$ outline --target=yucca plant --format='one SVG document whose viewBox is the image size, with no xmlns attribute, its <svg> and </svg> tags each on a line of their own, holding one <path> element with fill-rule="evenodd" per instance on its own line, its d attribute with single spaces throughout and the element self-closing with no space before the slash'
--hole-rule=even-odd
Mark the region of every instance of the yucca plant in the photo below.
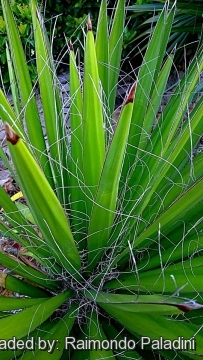
<svg viewBox="0 0 203 360">
<path fill-rule="evenodd" d="M 203 354 L 202 329 L 202 263 L 202 238 L 203 154 L 199 153 L 193 158 L 193 152 L 200 138 L 202 129 L 203 98 L 199 97 L 190 111 L 203 65 L 203 48 L 199 49 L 160 117 L 158 113 L 174 57 L 173 52 L 163 61 L 176 7 L 169 8 L 166 3 L 151 38 L 136 81 L 126 95 L 116 126 L 114 122 L 116 92 L 119 76 L 125 16 L 125 0 L 118 0 L 112 23 L 107 25 L 107 1 L 102 0 L 95 41 L 91 27 L 91 18 L 88 19 L 84 51 L 84 73 L 80 73 L 72 43 L 68 41 L 70 57 L 70 128 L 66 124 L 56 73 L 42 19 L 35 0 L 30 1 L 32 16 L 39 87 L 44 114 L 45 131 L 41 122 L 24 54 L 8 0 L 1 0 L 9 40 L 7 53 L 14 107 L 11 107 L 5 95 L 0 90 L 0 114 L 5 126 L 12 164 L 9 164 L 1 148 L 1 156 L 9 167 L 24 196 L 25 203 L 13 202 L 3 188 L 0 188 L 1 217 L 0 228 L 3 236 L 19 244 L 18 254 L 11 254 L 1 249 L 0 254 L 0 264 L 5 270 L 1 272 L 1 286 L 9 291 L 10 296 L 0 295 L 0 359 L 40 359 L 50 355 L 54 359 L 143 359 L 152 356 L 157 359 L 190 358 L 201 358 Z M 186 347 L 184 340 L 190 340 Z"/>
<path fill-rule="evenodd" d="M 176 61 L 183 62 L 185 61 L 185 53 L 187 50 L 188 58 L 188 63 L 198 44 L 198 40 L 202 39 L 202 22 L 203 4 L 201 0 L 177 0 L 177 6 L 168 43 L 167 52 L 171 52 L 175 45 L 177 49 L 176 54 Z M 154 0 L 152 1 L 142 1 L 139 3 L 131 4 L 125 8 L 128 10 L 128 15 L 130 14 L 132 22 L 133 20 L 140 23 L 136 26 L 137 36 L 130 42 L 139 44 L 139 48 L 133 53 L 138 56 L 140 48 L 146 48 L 146 41 L 147 39 L 153 31 L 160 14 L 165 5 L 165 0 Z M 169 1 L 169 5 L 173 6 L 174 2 L 173 0 Z M 144 19 L 141 23 L 140 20 L 144 15 Z"/>
</svg>

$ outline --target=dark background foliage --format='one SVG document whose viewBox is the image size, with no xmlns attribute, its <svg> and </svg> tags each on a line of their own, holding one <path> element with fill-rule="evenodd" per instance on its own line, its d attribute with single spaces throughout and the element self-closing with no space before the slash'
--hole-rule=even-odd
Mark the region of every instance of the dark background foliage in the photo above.
<svg viewBox="0 0 203 360">
<path fill-rule="evenodd" d="M 86 27 L 87 16 L 90 12 L 94 32 L 96 29 L 96 25 L 101 1 L 95 0 L 94 2 L 90 0 L 39 0 L 38 2 L 45 20 L 46 29 L 51 42 L 54 41 L 54 45 L 52 49 L 55 60 L 59 62 L 59 70 L 67 65 L 68 57 L 66 54 L 67 47 L 65 38 L 69 41 L 71 39 L 76 49 L 81 47 L 83 43 L 83 31 Z M 29 8 L 29 0 L 11 0 L 12 9 L 15 15 L 17 22 L 19 31 L 26 54 L 32 79 L 36 81 L 36 76 L 33 41 L 33 36 L 31 26 L 31 16 Z M 3 17 L 2 10 L 0 4 L 0 55 L 1 81 L 6 87 L 9 83 L 9 78 L 6 60 L 6 42 L 7 40 L 5 23 Z M 108 5 L 109 7 L 109 16 L 110 14 L 115 5 L 115 0 L 110 0 Z M 126 29 L 126 33 L 125 36 L 127 44 L 129 38 L 130 30 Z"/>
<path fill-rule="evenodd" d="M 54 40 L 53 53 L 55 60 L 59 62 L 58 67 L 59 71 L 67 66 L 68 58 L 66 54 L 67 47 L 65 38 L 72 41 L 75 49 L 80 49 L 83 43 L 83 29 L 85 29 L 87 16 L 90 12 L 94 31 L 96 30 L 96 25 L 101 1 L 83 0 L 39 0 L 38 2 L 45 19 L 46 28 L 49 38 Z M 20 34 L 27 58 L 32 79 L 35 81 L 36 79 L 35 60 L 33 44 L 33 36 L 31 26 L 31 17 L 29 7 L 29 0 L 10 0 L 18 25 Z M 127 59 L 123 63 L 124 69 L 127 69 L 128 61 L 133 55 L 135 46 L 134 40 L 137 33 L 136 29 L 144 20 L 146 16 L 142 16 L 136 19 L 130 20 L 131 13 L 125 28 L 124 36 L 123 59 Z M 1 82 L 6 88 L 9 84 L 9 78 L 6 60 L 6 31 L 1 6 L 0 4 L 0 56 Z M 109 14 L 109 21 L 110 21 L 112 9 L 115 7 L 116 0 L 111 0 L 108 2 Z M 136 3 L 146 3 L 150 0 L 129 0 L 126 5 L 132 5 Z M 80 55 L 82 61 L 82 51 Z M 136 67 L 137 64 L 135 59 Z"/>
<path fill-rule="evenodd" d="M 203 9 L 203 0 L 177 0 L 177 8 L 169 41 L 167 48 L 168 53 L 176 49 L 175 63 L 182 67 L 187 66 L 194 54 L 197 48 L 202 42 L 202 37 L 203 23 L 202 19 Z M 133 40 L 134 47 L 133 56 L 137 58 L 140 52 L 143 52 L 146 47 L 148 42 L 148 38 L 153 31 L 160 13 L 165 5 L 166 1 L 164 0 L 138 0 L 129 6 L 127 8 L 128 15 L 131 16 L 131 23 L 136 24 L 136 35 Z M 174 0 L 170 0 L 167 6 L 172 7 L 174 4 Z"/>
<path fill-rule="evenodd" d="M 66 43 L 66 39 L 73 41 L 75 49 L 80 49 L 83 43 L 84 30 L 86 27 L 87 14 L 90 13 L 93 25 L 93 30 L 95 31 L 101 1 L 83 0 L 39 0 L 39 4 L 45 19 L 46 30 L 50 39 L 54 41 L 54 45 L 52 48 L 54 58 L 58 63 L 58 71 L 67 66 L 68 60 Z M 157 17 L 165 1 L 163 0 L 130 0 L 125 2 L 129 7 L 127 11 L 127 21 L 124 34 L 123 57 L 123 69 L 128 72 L 133 68 L 137 68 L 140 64 L 149 37 L 156 23 Z M 188 43 L 197 45 L 197 40 L 201 38 L 202 24 L 203 3 L 199 0 L 192 1 L 184 0 L 177 0 L 178 10 L 175 19 L 168 51 L 171 51 L 174 46 L 181 49 L 176 58 L 180 64 L 185 53 L 184 45 Z M 10 0 L 17 22 L 22 41 L 26 54 L 32 80 L 36 81 L 35 56 L 33 42 L 33 36 L 31 26 L 31 16 L 28 4 L 30 0 Z M 9 84 L 9 79 L 6 61 L 6 31 L 1 6 L 0 7 L 0 55 L 1 83 L 7 88 Z M 108 1 L 109 15 L 109 21 L 111 21 L 111 12 L 115 5 L 115 0 Z M 194 45 L 188 54 L 188 59 L 195 52 Z M 82 51 L 80 57 L 82 61 Z M 129 59 L 131 64 L 129 66 Z"/>
</svg>

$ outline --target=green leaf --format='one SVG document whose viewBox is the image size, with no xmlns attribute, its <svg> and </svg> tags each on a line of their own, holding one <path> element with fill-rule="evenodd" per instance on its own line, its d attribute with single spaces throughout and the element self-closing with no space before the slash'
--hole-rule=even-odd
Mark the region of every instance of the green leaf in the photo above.
<svg viewBox="0 0 203 360">
<path fill-rule="evenodd" d="M 144 146 L 143 139 L 145 139 L 147 134 L 149 134 L 151 130 L 148 125 L 146 114 L 150 98 L 153 91 L 154 84 L 156 84 L 157 78 L 164 55 L 169 35 L 171 28 L 174 15 L 175 8 L 168 12 L 166 11 L 162 11 L 149 44 L 142 64 L 138 76 L 138 80 L 134 104 L 132 119 L 132 123 L 129 136 L 129 144 L 127 149 L 127 153 L 132 154 L 127 160 L 130 161 L 130 166 L 133 164 L 137 150 L 139 148 L 138 155 L 139 155 L 141 150 Z M 123 175 L 126 176 L 127 167 Z M 124 163 L 124 167 L 126 166 Z"/>
<path fill-rule="evenodd" d="M 107 9 L 107 2 L 106 0 L 102 0 L 98 19 L 96 37 L 96 55 L 98 63 L 98 67 L 99 77 L 101 81 L 103 92 L 104 90 L 104 95 L 103 99 L 106 104 L 109 102 L 107 100 L 109 92 L 108 83 L 109 79 L 108 75 L 109 71 L 109 47 L 108 30 Z M 103 44 L 107 44 L 104 47 Z"/>
<path fill-rule="evenodd" d="M 61 264 L 72 273 L 76 271 L 80 268 L 80 260 L 68 222 L 60 203 L 50 186 L 47 180 L 26 146 L 20 138 L 13 132 L 11 128 L 7 128 L 7 134 L 9 143 L 9 147 L 13 162 L 17 171 L 21 187 L 32 213 L 33 217 L 48 245 L 52 254 L 57 260 Z"/>
<path fill-rule="evenodd" d="M 23 354 L 22 359 L 25 360 L 29 360 L 33 359 L 33 357 L 38 359 L 43 360 L 45 355 L 41 348 L 39 350 L 39 339 L 41 340 L 41 344 L 45 344 L 43 341 L 50 344 L 46 350 L 49 357 L 55 360 L 61 359 L 61 354 L 64 349 L 66 342 L 66 337 L 68 337 L 77 315 L 77 309 L 76 305 L 72 305 L 68 312 L 54 325 L 50 324 L 50 326 L 47 330 L 46 333 L 39 337 L 39 333 L 35 341 L 37 345 L 35 351 L 31 352 L 32 351 L 27 351 Z"/>
<path fill-rule="evenodd" d="M 109 37 L 109 63 L 108 67 L 109 71 L 108 77 L 109 85 L 108 93 L 109 101 L 108 99 L 109 104 L 110 114 L 112 114 L 114 110 L 118 79 L 120 71 L 120 64 L 122 51 L 123 37 L 124 30 L 125 6 L 125 0 L 118 0 L 114 15 L 112 24 Z"/>
<path fill-rule="evenodd" d="M 90 220 L 90 223 L 88 233 L 88 251 L 89 269 L 91 271 L 98 261 L 107 246 L 112 225 L 115 217 L 115 213 L 118 194 L 118 188 L 121 170 L 130 126 L 133 103 L 132 105 L 135 89 L 135 85 L 133 85 L 124 106 L 110 146 L 108 151 L 102 172 L 100 181 L 96 195 Z M 98 223 L 97 219 L 101 219 Z"/>
<path fill-rule="evenodd" d="M 87 216 L 90 216 L 92 209 L 93 200 L 96 192 L 104 161 L 105 153 L 105 144 L 103 123 L 102 102 L 100 90 L 98 68 L 93 34 L 91 30 L 92 26 L 89 18 L 88 25 L 88 31 L 86 41 L 84 65 L 85 68 L 84 75 L 83 111 L 83 168 L 85 187 L 86 198 L 85 199 L 87 211 Z"/>
<path fill-rule="evenodd" d="M 137 283 L 135 274 L 129 273 L 121 275 L 118 279 L 113 281 L 106 284 L 105 288 L 116 289 L 127 289 L 130 291 L 138 291 L 144 292 L 149 291 L 155 293 L 165 293 L 170 294 L 178 291 L 182 294 L 191 292 L 196 293 L 201 292 L 202 261 L 203 261 L 202 257 L 198 256 L 190 260 L 186 260 L 173 265 L 168 266 L 160 270 L 160 263 L 158 269 L 150 270 L 146 270 L 142 272 L 139 272 L 139 283 Z M 181 255 L 181 251 L 179 251 L 179 259 Z"/>
<path fill-rule="evenodd" d="M 128 329 L 133 335 L 140 334 L 143 347 L 145 350 L 144 341 L 146 345 L 146 336 L 152 340 L 150 341 L 155 340 L 154 345 L 154 350 L 158 350 L 161 346 L 160 344 L 161 338 L 173 341 L 178 339 L 181 336 L 183 339 L 188 340 L 195 338 L 194 342 L 190 344 L 195 346 L 195 350 L 191 349 L 190 354 L 201 354 L 203 353 L 202 336 L 202 330 L 199 326 L 187 323 L 181 321 L 177 321 L 172 318 L 166 318 L 162 316 L 145 314 L 133 313 L 129 311 L 123 312 L 117 309 L 111 307 L 111 305 L 106 304 L 101 306 L 122 325 Z M 189 356 L 188 352 L 184 351 L 183 354 Z M 180 351 L 180 357 L 183 352 Z"/>
<path fill-rule="evenodd" d="M 138 295 L 140 296 L 133 295 L 111 294 L 99 292 L 91 291 L 85 292 L 86 296 L 90 299 L 94 299 L 100 306 L 105 308 L 107 303 L 108 312 L 111 307 L 114 311 L 116 309 L 123 313 L 127 312 L 136 313 L 147 313 L 161 315 L 166 315 L 179 314 L 184 311 L 180 307 L 185 305 L 183 304 L 175 298 L 169 298 L 165 296 L 153 295 Z"/>
<path fill-rule="evenodd" d="M 43 169 L 46 173 L 48 179 L 52 179 L 51 175 L 51 171 L 47 161 L 46 147 L 41 125 L 38 111 L 35 99 L 33 95 L 33 91 L 29 73 L 28 67 L 26 63 L 25 55 L 23 49 L 20 39 L 17 27 L 15 23 L 13 15 L 8 1 L 2 0 L 2 8 L 7 30 L 9 45 L 13 64 L 21 98 L 22 106 L 25 107 L 25 116 L 26 124 L 30 140 L 32 144 L 32 150 L 35 149 L 34 153 L 37 157 L 37 158 Z"/>
<path fill-rule="evenodd" d="M 183 220 L 184 221 L 189 220 L 192 216 L 196 209 L 195 207 L 200 203 L 203 189 L 203 179 L 200 179 L 186 192 L 179 198 L 161 215 L 144 231 L 137 237 L 136 242 L 133 247 L 144 247 L 149 244 L 150 240 L 156 237 L 160 232 L 166 235 L 180 225 L 178 223 L 174 223 L 174 219 L 179 219 L 179 221 Z M 128 258 L 130 250 L 131 249 L 127 248 L 116 258 L 116 262 L 124 261 L 128 261 Z"/>
<path fill-rule="evenodd" d="M 0 310 L 3 311 L 16 310 L 20 309 L 29 308 L 36 304 L 40 304 L 47 299 L 36 298 L 36 299 L 17 298 L 11 297 L 11 298 L 4 296 L 0 296 Z"/>
<path fill-rule="evenodd" d="M 80 79 L 76 63 L 75 55 L 73 50 L 73 46 L 74 45 L 70 44 L 70 96 L 71 100 L 70 109 L 71 140 L 71 147 L 70 162 L 69 166 L 70 170 L 70 192 L 71 214 L 71 223 L 74 235 L 75 240 L 78 242 L 80 250 L 85 249 L 86 243 L 83 238 L 83 232 L 86 230 L 85 205 L 84 189 L 83 188 L 84 184 L 83 171 L 83 121 L 82 114 L 83 108 L 83 104 Z"/>
<path fill-rule="evenodd" d="M 94 313 L 88 314 L 89 322 L 87 332 L 88 338 L 91 340 L 98 340 L 101 342 L 107 340 L 106 336 L 100 324 L 98 317 L 95 312 Z M 108 350 L 104 349 L 94 349 L 94 348 L 90 350 L 89 355 L 89 360 L 104 359 L 106 358 L 114 360 L 115 358 L 111 349 Z"/>
<path fill-rule="evenodd" d="M 33 281 L 37 284 L 43 287 L 43 288 L 55 291 L 60 287 L 60 282 L 55 280 L 45 273 L 35 269 L 30 266 L 26 265 L 21 261 L 13 256 L 12 257 L 7 254 L 4 254 L 1 250 L 0 252 L 0 262 L 4 267 L 12 270 L 17 274 L 31 281 Z"/>
<path fill-rule="evenodd" d="M 19 137 L 20 135 L 23 139 L 27 139 L 27 137 L 20 123 L 20 122 L 17 121 L 17 118 L 9 102 L 6 98 L 1 88 L 0 90 L 0 114 L 2 121 L 8 123 L 11 127 L 12 125 L 13 129 L 18 133 Z"/>
<path fill-rule="evenodd" d="M 18 87 L 17 89 L 15 74 L 9 49 L 7 44 L 6 49 L 7 61 L 8 65 L 9 75 L 11 87 L 12 96 L 14 105 L 15 112 L 17 115 L 20 123 L 23 127 L 22 117 L 21 119 L 20 112 L 20 103 L 18 91 Z"/>
<path fill-rule="evenodd" d="M 64 189 L 67 185 L 67 159 L 66 155 L 67 143 L 67 138 L 65 134 L 62 106 L 59 99 L 57 83 L 57 76 L 55 70 L 52 65 L 51 54 L 47 40 L 45 31 L 39 11 L 37 9 L 35 0 L 31 1 L 32 9 L 32 15 L 34 31 L 37 68 L 39 76 L 39 82 L 40 92 L 47 135 L 51 158 L 50 159 L 52 171 L 54 172 L 54 179 L 57 192 L 61 202 L 66 203 L 67 201 L 66 195 Z M 63 166 L 58 166 L 59 163 Z"/>
<path fill-rule="evenodd" d="M 1 287 L 2 287 L 9 290 L 13 292 L 19 293 L 34 298 L 41 298 L 48 297 L 49 295 L 46 291 L 41 288 L 34 286 L 30 283 L 27 281 L 22 280 L 9 274 L 4 273 L 0 273 L 0 283 Z"/>
<path fill-rule="evenodd" d="M 11 316 L 0 320 L 0 338 L 6 340 L 10 340 L 14 335 L 17 339 L 27 335 L 32 331 L 44 321 L 49 318 L 50 315 L 65 301 L 71 296 L 71 291 L 67 291 L 60 294 L 50 299 L 45 301 L 42 299 L 41 303 L 36 304 L 29 308 Z"/>
</svg>

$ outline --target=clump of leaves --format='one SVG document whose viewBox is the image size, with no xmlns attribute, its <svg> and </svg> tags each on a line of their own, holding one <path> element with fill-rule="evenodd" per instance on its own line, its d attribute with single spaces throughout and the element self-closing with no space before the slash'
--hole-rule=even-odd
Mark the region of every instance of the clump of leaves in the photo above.
<svg viewBox="0 0 203 360">
<path fill-rule="evenodd" d="M 203 4 L 201 0 L 197 0 L 191 1 L 183 0 L 181 1 L 177 1 L 177 6 L 168 43 L 167 50 L 170 53 L 175 46 L 177 47 L 175 60 L 177 64 L 185 63 L 185 53 L 187 53 L 187 66 L 198 46 L 200 38 L 202 40 L 202 22 Z M 139 49 L 143 49 L 147 47 L 147 39 L 153 31 L 159 17 L 160 12 L 162 11 L 165 5 L 165 0 L 155 0 L 153 1 L 141 1 L 126 7 L 126 8 L 131 16 L 131 22 L 135 22 L 137 24 L 136 31 L 136 36 L 131 41 L 131 46 L 134 46 L 136 50 L 132 50 L 134 55 L 139 55 Z M 167 6 L 172 7 L 175 1 L 169 0 Z"/>
<path fill-rule="evenodd" d="M 76 63 L 73 45 L 69 43 L 70 65 L 70 127 L 67 131 L 56 74 L 42 19 L 35 0 L 30 1 L 34 34 L 39 86 L 44 115 L 45 131 L 41 122 L 23 50 L 9 3 L 5 0 L 1 0 L 9 42 L 7 53 L 12 89 L 14 108 L 11 107 L 5 95 L 0 90 L 0 116 L 6 125 L 6 134 L 13 165 L 11 170 L 26 200 L 26 204 L 14 203 L 0 187 L 1 211 L 0 228 L 4 235 L 19 245 L 18 254 L 10 254 L 2 249 L 0 253 L 0 263 L 5 269 L 1 274 L 1 285 L 6 289 L 21 296 L 0 297 L 0 338 L 7 340 L 14 336 L 25 341 L 34 339 L 35 345 L 32 350 L 20 347 L 15 350 L 1 351 L 1 359 L 41 359 L 45 353 L 40 349 L 39 340 L 50 341 L 56 340 L 52 355 L 54 359 L 70 358 L 74 359 L 123 358 L 143 359 L 150 354 L 142 352 L 140 340 L 143 335 L 155 340 L 162 337 L 171 341 L 181 336 L 185 339 L 196 338 L 196 349 L 179 353 L 182 359 L 202 356 L 203 352 L 201 319 L 202 313 L 202 234 L 203 154 L 192 155 L 201 135 L 203 97 L 198 98 L 191 111 L 190 110 L 203 66 L 203 48 L 199 49 L 160 117 L 158 113 L 174 57 L 173 52 L 163 61 L 174 17 L 175 7 L 163 9 L 149 44 L 136 81 L 126 95 L 115 130 L 113 126 L 116 92 L 119 76 L 125 13 L 125 0 L 118 0 L 112 24 L 108 25 L 106 0 L 102 1 L 95 40 L 89 18 L 84 50 L 84 73 L 82 77 Z M 84 343 L 88 340 L 105 342 L 124 338 L 133 340 L 136 348 L 119 349 L 95 348 L 81 352 L 75 343 L 67 348 L 65 339 L 72 338 Z M 178 356 L 175 349 L 170 352 L 151 346 L 146 349 L 154 352 L 154 356 L 168 358 Z"/>
</svg>

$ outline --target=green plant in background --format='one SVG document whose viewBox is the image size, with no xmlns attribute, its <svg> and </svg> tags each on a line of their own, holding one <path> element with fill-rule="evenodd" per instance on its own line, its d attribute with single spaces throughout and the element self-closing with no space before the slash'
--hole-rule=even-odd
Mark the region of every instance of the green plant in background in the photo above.
<svg viewBox="0 0 203 360">
<path fill-rule="evenodd" d="M 54 59 L 60 61 L 63 57 L 62 65 L 65 60 L 67 64 L 68 59 L 66 53 L 64 50 L 65 36 L 68 38 L 74 36 L 75 45 L 80 48 L 83 41 L 83 30 L 87 15 L 90 12 L 93 19 L 94 30 L 96 30 L 96 24 L 99 10 L 100 2 L 97 1 L 93 3 L 89 0 L 68 1 L 60 0 L 56 1 L 50 0 L 46 1 L 42 0 L 39 3 L 40 8 L 43 12 L 45 17 L 45 23 L 47 34 L 51 41 L 54 36 L 54 47 L 52 48 Z M 34 44 L 33 33 L 31 30 L 31 14 L 29 5 L 29 0 L 17 0 L 15 1 L 11 1 L 11 7 L 15 17 L 19 32 L 26 55 L 27 60 L 29 63 L 29 69 L 33 83 L 36 81 L 36 67 L 34 55 Z M 8 89 L 9 81 L 8 69 L 6 61 L 6 48 L 7 34 L 3 31 L 5 22 L 2 17 L 3 13 L 1 5 L 0 6 L 0 31 L 1 35 L 0 40 L 0 63 L 3 83 Z M 114 2 L 110 0 L 109 5 L 110 7 Z"/>
<path fill-rule="evenodd" d="M 74 41 L 74 47 L 80 49 L 80 53 L 81 61 L 83 61 L 83 45 L 84 29 L 86 25 L 86 17 L 90 12 L 93 26 L 93 32 L 95 33 L 96 29 L 96 25 L 99 13 L 100 1 L 93 2 L 89 0 L 67 1 L 61 0 L 56 1 L 50 0 L 41 0 L 39 3 L 40 8 L 45 17 L 45 25 L 47 33 L 51 43 L 54 37 L 54 47 L 52 47 L 52 51 L 57 68 L 57 73 L 66 67 L 68 60 L 67 50 L 66 45 L 64 48 L 65 41 L 65 37 L 70 40 L 71 37 Z M 26 55 L 27 62 L 29 63 L 29 70 L 33 84 L 36 80 L 36 66 L 34 52 L 34 44 L 33 33 L 31 29 L 31 14 L 30 9 L 28 6 L 29 0 L 17 0 L 15 1 L 11 1 L 11 7 L 15 17 L 20 35 Z M 8 69 L 6 59 L 6 45 L 7 37 L 6 32 L 2 31 L 5 22 L 2 16 L 3 14 L 1 4 L 0 7 L 0 31 L 1 35 L 0 40 L 0 63 L 2 78 L 1 82 L 6 88 L 10 87 Z M 135 36 L 135 25 L 131 27 L 132 23 L 125 27 L 123 46 L 123 58 L 128 55 L 129 44 Z M 111 14 L 114 7 L 114 0 L 110 0 L 108 3 L 109 13 L 108 22 L 111 22 Z"/>
<path fill-rule="evenodd" d="M 69 43 L 70 65 L 70 127 L 67 131 L 56 73 L 42 19 L 35 0 L 30 1 L 35 44 L 39 88 L 44 112 L 45 131 L 42 127 L 25 57 L 8 0 L 1 0 L 8 39 L 7 57 L 12 88 L 14 108 L 11 107 L 4 93 L 0 90 L 0 115 L 6 126 L 6 134 L 13 165 L 11 170 L 25 197 L 25 204 L 12 201 L 4 190 L 0 188 L 1 215 L 0 228 L 4 235 L 19 245 L 17 256 L 0 249 L 0 263 L 6 270 L 0 273 L 2 287 L 22 296 L 0 297 L 0 339 L 33 340 L 36 344 L 32 350 L 19 347 L 15 350 L 1 351 L 1 359 L 42 359 L 46 353 L 39 348 L 39 339 L 56 343 L 51 356 L 55 359 L 115 359 L 149 359 L 149 353 L 142 352 L 140 339 L 145 335 L 155 340 L 160 338 L 174 340 L 181 336 L 185 339 L 195 337 L 196 350 L 181 351 L 161 349 L 148 345 L 145 349 L 153 352 L 152 356 L 171 359 L 178 355 L 182 359 L 199 358 L 203 355 L 202 332 L 202 234 L 203 154 L 192 155 L 201 135 L 202 125 L 203 97 L 196 101 L 193 110 L 189 110 L 196 92 L 200 73 L 203 69 L 203 48 L 198 51 L 159 119 L 158 113 L 174 57 L 173 52 L 163 61 L 175 13 L 175 6 L 170 9 L 164 8 L 159 18 L 138 74 L 137 82 L 131 88 L 126 96 L 115 130 L 112 125 L 120 66 L 125 15 L 125 0 L 118 0 L 112 24 L 108 26 L 106 0 L 102 0 L 95 41 L 90 18 L 85 40 L 84 55 L 84 75 L 77 68 L 73 45 Z M 136 344 L 136 349 L 96 349 L 81 351 L 72 347 L 66 348 L 64 339 L 69 337 L 82 341 L 89 340 L 111 341 L 126 338 Z"/>
<path fill-rule="evenodd" d="M 86 25 L 86 16 L 90 13 L 93 20 L 94 31 L 96 28 L 96 24 L 99 12 L 100 2 L 97 1 L 93 2 L 90 0 L 85 0 L 67 1 L 59 0 L 57 1 L 49 0 L 46 2 L 42 0 L 41 5 L 45 11 L 45 16 L 47 20 L 46 27 L 50 36 L 53 32 L 54 28 L 54 43 L 53 54 L 56 59 L 61 58 L 61 53 L 65 55 L 63 50 L 64 46 L 65 35 L 67 39 L 74 38 L 75 46 L 81 48 L 81 44 L 83 44 L 83 30 Z M 66 55 L 63 59 L 67 60 Z M 83 56 L 83 52 L 81 52 L 81 56 Z"/>
<path fill-rule="evenodd" d="M 34 64 L 34 60 L 32 55 L 34 50 L 33 43 L 33 38 L 31 32 L 31 14 L 29 4 L 29 0 L 22 1 L 12 1 L 11 4 L 12 10 L 15 16 L 16 21 L 20 37 L 24 48 L 26 53 L 26 57 L 29 63 L 29 68 L 32 80 L 36 82 L 36 70 Z M 6 88 L 10 85 L 9 82 L 9 76 L 7 63 L 6 58 L 6 43 L 8 39 L 7 34 L 5 30 L 5 19 L 3 19 L 3 14 L 1 4 L 0 6 L 0 35 L 1 33 L 0 40 L 0 59 L 1 73 L 2 77 L 1 82 Z"/>
<path fill-rule="evenodd" d="M 199 41 L 202 37 L 202 22 L 203 4 L 201 0 L 187 1 L 189 0 L 177 0 L 177 7 L 167 48 L 167 52 L 171 52 L 174 47 L 177 46 L 176 57 L 176 63 L 181 61 L 185 55 L 185 46 L 187 49 L 187 57 L 189 61 L 197 48 Z M 141 50 L 147 47 L 148 36 L 153 32 L 155 26 L 158 20 L 160 12 L 162 11 L 165 5 L 165 0 L 155 0 L 153 1 L 140 1 L 135 4 L 131 4 L 125 8 L 131 16 L 131 22 L 135 21 L 137 25 L 136 28 L 136 36 L 133 38 L 131 46 L 134 46 L 136 50 L 132 51 L 134 56 L 139 54 L 138 45 Z M 169 6 L 173 6 L 174 2 L 173 0 L 168 1 Z M 139 22 L 141 18 L 143 22 Z"/>
</svg>

